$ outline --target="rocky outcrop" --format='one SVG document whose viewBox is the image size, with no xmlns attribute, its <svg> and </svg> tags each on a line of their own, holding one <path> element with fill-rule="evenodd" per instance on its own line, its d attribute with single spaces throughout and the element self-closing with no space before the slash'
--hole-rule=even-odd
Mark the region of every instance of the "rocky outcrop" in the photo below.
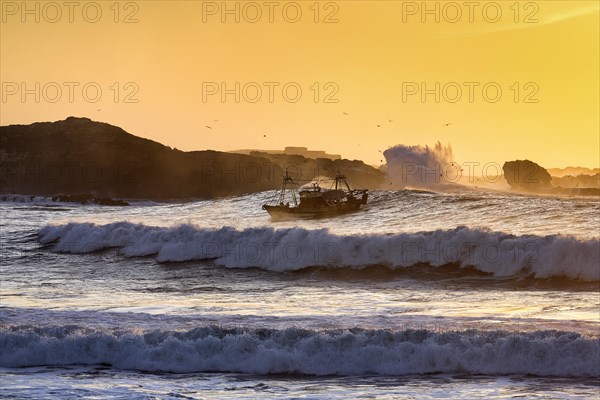
<svg viewBox="0 0 600 400">
<path fill-rule="evenodd" d="M 547 168 L 548 173 L 553 177 L 562 177 L 570 175 L 570 176 L 589 175 L 595 175 L 600 174 L 600 168 L 596 168 L 576 167 L 568 167 L 564 168 Z"/>
<path fill-rule="evenodd" d="M 213 151 L 183 152 L 153 141 L 134 136 L 118 127 L 84 118 L 70 117 L 63 121 L 5 126 L 0 127 L 0 192 L 49 196 L 58 195 L 88 195 L 95 198 L 132 198 L 162 200 L 173 199 L 207 198 L 242 194 L 278 188 L 281 182 L 282 169 L 265 158 Z"/>
<path fill-rule="evenodd" d="M 208 198 L 237 195 L 279 188 L 284 168 L 296 179 L 309 181 L 316 177 L 332 177 L 338 170 L 346 175 L 354 187 L 379 188 L 384 180 L 384 173 L 357 160 L 332 160 L 324 158 L 312 159 L 299 155 L 273 154 L 254 152 L 250 155 L 220 152 L 210 150 L 185 152 L 128 133 L 118 127 L 84 118 L 70 117 L 63 121 L 5 126 L 0 127 L 0 193 L 15 193 L 55 197 L 59 200 L 112 205 L 110 199 L 131 198 L 156 200 Z"/>
<path fill-rule="evenodd" d="M 545 194 L 575 196 L 600 196 L 600 175 L 590 176 L 580 175 L 575 177 L 567 176 L 559 178 L 551 176 L 546 169 L 531 161 L 527 160 L 518 160 L 514 161 L 506 162 L 503 167 L 504 177 L 513 190 Z"/>
<path fill-rule="evenodd" d="M 262 158 L 266 158 L 283 170 L 287 169 L 289 174 L 301 184 L 312 180 L 316 178 L 333 178 L 338 171 L 344 174 L 353 188 L 380 189 L 385 180 L 385 174 L 377 168 L 370 166 L 359 160 L 317 158 L 315 159 L 307 158 L 301 155 L 273 154 L 258 152 L 252 152 L 251 154 Z"/>
<path fill-rule="evenodd" d="M 503 168 L 504 177 L 513 190 L 529 192 L 544 192 L 552 189 L 552 178 L 548 172 L 542 167 L 535 163 L 529 160 L 517 160 L 504 163 Z"/>
<path fill-rule="evenodd" d="M 583 174 L 574 176 L 570 175 L 563 176 L 559 177 L 553 176 L 552 181 L 553 185 L 558 186 L 565 188 L 593 188 L 600 189 L 600 173 L 596 173 L 598 174 L 592 175 Z"/>
</svg>

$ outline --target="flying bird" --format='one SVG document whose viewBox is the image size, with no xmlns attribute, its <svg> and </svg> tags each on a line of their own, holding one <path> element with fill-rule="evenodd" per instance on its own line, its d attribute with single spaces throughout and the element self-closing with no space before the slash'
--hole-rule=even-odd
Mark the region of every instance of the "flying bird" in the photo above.
<svg viewBox="0 0 600 400">
<path fill-rule="evenodd" d="M 444 127 L 452 125 L 452 123 L 446 123 L 441 125 L 443 126 L 441 127 Z"/>
<path fill-rule="evenodd" d="M 390 123 L 394 121 L 390 119 L 388 120 Z"/>
<path fill-rule="evenodd" d="M 350 115 L 346 112 L 342 112 L 343 115 Z"/>
<path fill-rule="evenodd" d="M 212 127 L 207 125 L 205 127 L 208 129 L 212 129 Z"/>
<path fill-rule="evenodd" d="M 382 126 L 379 124 L 377 124 L 378 129 L 380 127 Z"/>
<path fill-rule="evenodd" d="M 265 138 L 268 136 L 265 134 L 262 136 Z"/>
</svg>

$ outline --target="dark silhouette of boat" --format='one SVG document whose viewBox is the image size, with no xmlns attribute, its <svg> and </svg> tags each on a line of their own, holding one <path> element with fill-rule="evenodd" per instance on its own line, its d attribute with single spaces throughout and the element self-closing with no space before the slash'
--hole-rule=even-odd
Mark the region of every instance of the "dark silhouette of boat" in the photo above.
<svg viewBox="0 0 600 400">
<path fill-rule="evenodd" d="M 367 203 L 368 195 L 368 189 L 351 189 L 344 175 L 338 172 L 333 179 L 323 180 L 298 188 L 298 185 L 286 170 L 283 180 L 283 184 L 272 204 L 263 204 L 262 209 L 267 211 L 272 217 L 293 217 L 310 218 L 329 217 L 359 210 L 360 206 Z M 319 182 L 332 182 L 330 189 L 322 189 Z M 291 203 L 287 197 L 291 198 Z"/>
</svg>

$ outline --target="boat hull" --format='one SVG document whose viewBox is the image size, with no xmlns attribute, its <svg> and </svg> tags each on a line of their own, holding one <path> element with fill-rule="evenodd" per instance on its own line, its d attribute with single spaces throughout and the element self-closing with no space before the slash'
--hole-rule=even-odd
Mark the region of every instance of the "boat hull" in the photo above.
<svg viewBox="0 0 600 400">
<path fill-rule="evenodd" d="M 360 209 L 361 203 L 359 202 L 353 202 L 329 207 L 310 208 L 304 207 L 296 207 L 265 205 L 262 207 L 274 218 L 323 218 L 335 216 L 357 211 Z"/>
</svg>

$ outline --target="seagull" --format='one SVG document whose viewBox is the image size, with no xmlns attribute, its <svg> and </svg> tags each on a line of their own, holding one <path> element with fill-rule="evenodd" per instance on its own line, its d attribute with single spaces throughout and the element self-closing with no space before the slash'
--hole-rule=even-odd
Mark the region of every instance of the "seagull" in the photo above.
<svg viewBox="0 0 600 400">
<path fill-rule="evenodd" d="M 381 153 L 383 152 L 381 150 L 377 150 Z"/>
<path fill-rule="evenodd" d="M 390 123 L 394 121 L 390 119 L 388 120 Z"/>
<path fill-rule="evenodd" d="M 442 124 L 442 127 L 450 126 L 452 123 L 444 123 L 446 124 Z"/>
<path fill-rule="evenodd" d="M 346 112 L 342 112 L 343 115 L 350 115 Z"/>
<path fill-rule="evenodd" d="M 378 128 L 382 126 L 380 125 L 379 123 L 377 126 Z"/>
<path fill-rule="evenodd" d="M 207 125 L 205 127 L 208 129 L 212 129 L 212 127 Z"/>
<path fill-rule="evenodd" d="M 265 138 L 268 136 L 265 134 L 262 136 Z"/>
</svg>

